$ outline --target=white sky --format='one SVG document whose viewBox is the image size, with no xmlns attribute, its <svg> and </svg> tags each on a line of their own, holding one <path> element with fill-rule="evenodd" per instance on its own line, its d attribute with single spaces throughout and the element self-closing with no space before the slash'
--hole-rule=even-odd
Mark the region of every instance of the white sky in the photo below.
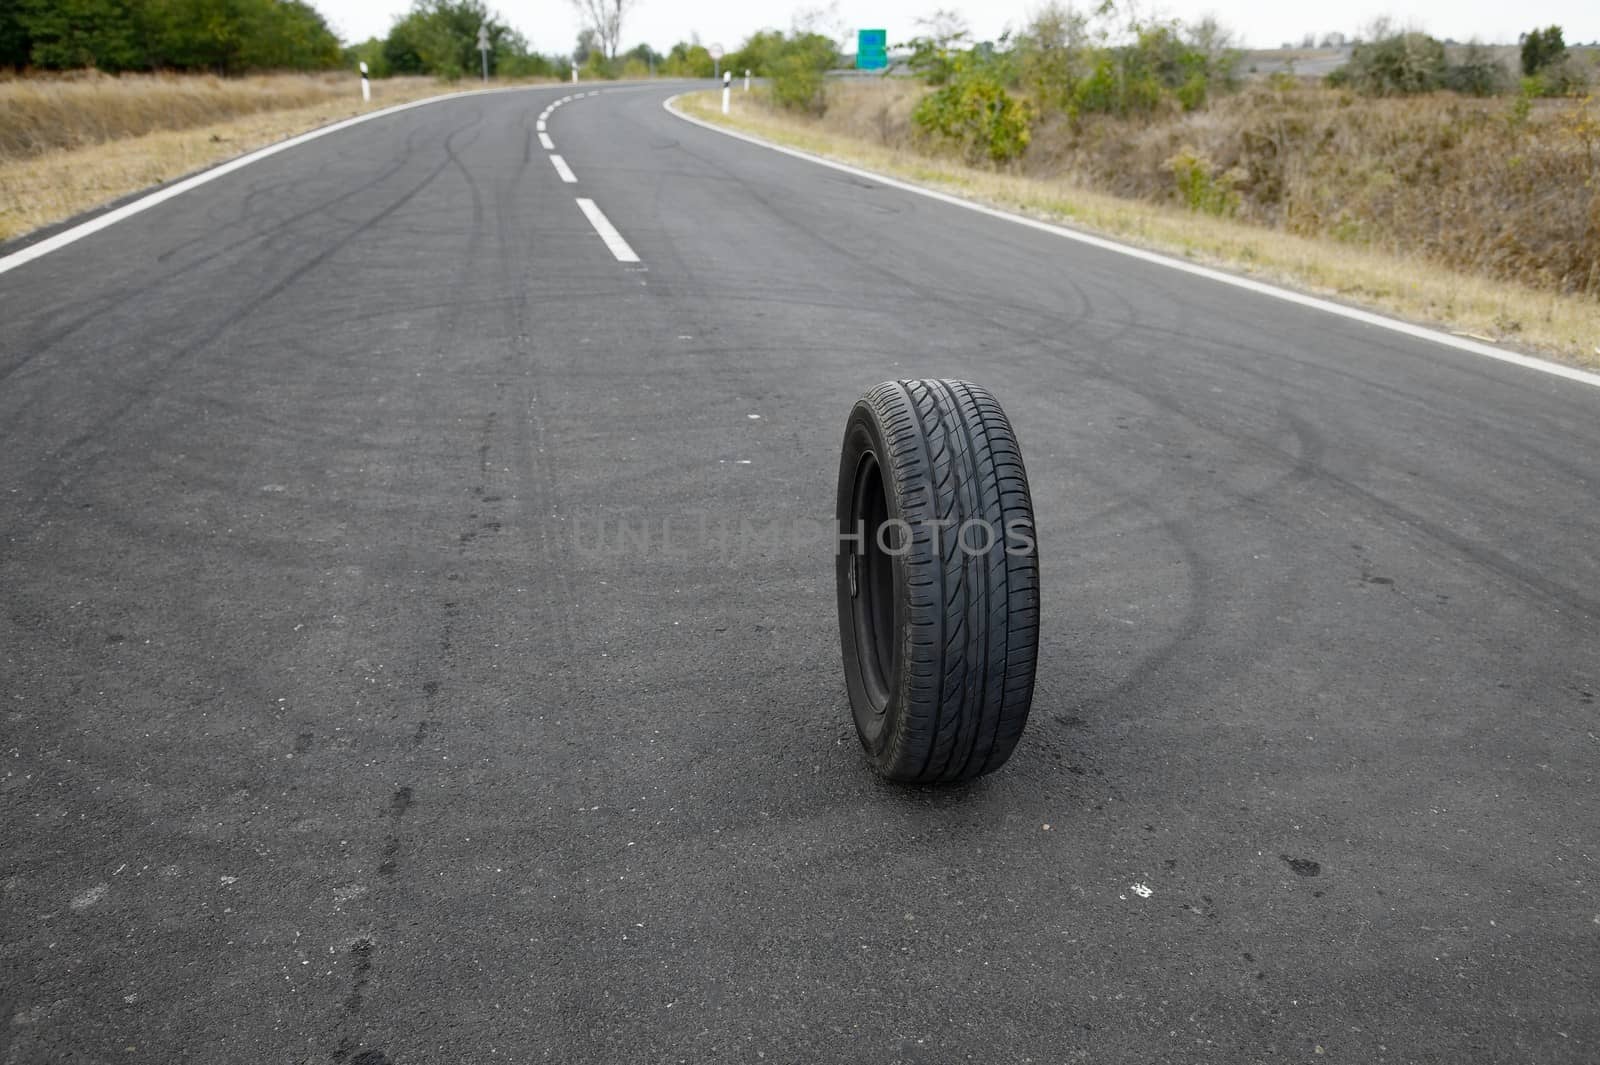
<svg viewBox="0 0 1600 1065">
<path fill-rule="evenodd" d="M 1211 13 L 1252 47 L 1274 47 L 1312 31 L 1319 35 L 1335 30 L 1351 34 L 1380 15 L 1443 37 L 1514 43 L 1519 33 L 1538 26 L 1561 25 L 1568 44 L 1600 40 L 1600 3 L 1595 0 L 1543 0 L 1526 8 L 1500 0 L 1401 0 L 1392 4 L 1360 0 L 1337 6 L 1310 3 L 1304 8 L 1278 0 L 1143 0 L 1144 7 L 1155 5 L 1160 14 L 1189 20 Z M 660 52 L 697 32 L 703 44 L 720 43 L 730 51 L 756 29 L 789 29 L 797 12 L 822 10 L 825 23 L 852 37 L 857 28 L 886 28 L 893 44 L 916 34 L 915 20 L 942 6 L 963 13 L 979 39 L 994 39 L 1006 28 L 1022 25 L 1038 0 L 843 0 L 830 4 L 828 0 L 638 0 L 624 27 L 625 48 L 646 41 Z M 491 7 L 526 36 L 537 51 L 568 54 L 581 24 L 569 0 L 488 0 Z M 346 42 L 384 35 L 393 19 L 409 7 L 409 0 L 312 0 Z M 1079 7 L 1092 7 L 1092 0 L 1080 0 Z"/>
</svg>

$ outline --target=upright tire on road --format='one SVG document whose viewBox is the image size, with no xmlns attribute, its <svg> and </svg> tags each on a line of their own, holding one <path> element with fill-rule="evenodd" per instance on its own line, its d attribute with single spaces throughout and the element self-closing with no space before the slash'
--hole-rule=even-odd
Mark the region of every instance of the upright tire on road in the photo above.
<svg viewBox="0 0 1600 1065">
<path fill-rule="evenodd" d="M 1038 644 L 1039 578 L 1031 498 L 1020 450 L 1006 415 L 989 391 L 966 382 L 931 379 L 884 382 L 857 401 L 847 421 L 838 485 L 837 595 L 847 687 L 859 738 L 880 775 L 897 782 L 926 783 L 968 781 L 1005 764 L 1023 731 L 1031 704 Z"/>
</svg>

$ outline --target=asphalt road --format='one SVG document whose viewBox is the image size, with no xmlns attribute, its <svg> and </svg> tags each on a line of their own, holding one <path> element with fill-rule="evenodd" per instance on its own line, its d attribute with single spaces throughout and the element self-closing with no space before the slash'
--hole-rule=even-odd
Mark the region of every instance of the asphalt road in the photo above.
<svg viewBox="0 0 1600 1065">
<path fill-rule="evenodd" d="M 487 1062 L 1592 1062 L 1600 1058 L 1600 737 L 1600 390 L 1222 286 L 894 190 L 695 128 L 662 111 L 663 87 L 580 97 L 550 115 L 547 132 L 577 180 L 563 182 L 533 128 L 557 89 L 465 98 L 373 121 L 266 159 L 0 276 L 0 1062 Z M 957 791 L 881 785 L 858 752 L 842 685 L 827 538 L 843 421 L 853 399 L 880 378 L 970 377 L 1001 397 L 1022 439 L 1038 511 L 1044 583 L 1042 658 L 1030 730 L 1005 770 Z M 640 261 L 620 262 L 575 202 L 591 198 Z"/>
</svg>

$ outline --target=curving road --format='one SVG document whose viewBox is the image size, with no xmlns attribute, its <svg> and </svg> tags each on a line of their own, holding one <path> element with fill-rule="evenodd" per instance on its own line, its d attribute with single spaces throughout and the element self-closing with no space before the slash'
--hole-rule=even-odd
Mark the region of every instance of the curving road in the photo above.
<svg viewBox="0 0 1600 1065">
<path fill-rule="evenodd" d="M 453 99 L 365 123 L 252 164 L 4 274 L 0 290 L 0 1062 L 489 1062 L 1590 1062 L 1600 1059 L 1600 471 L 1600 391 L 1070 242 L 733 140 L 666 114 L 667 87 L 616 87 L 549 111 L 546 133 L 575 181 L 564 181 L 535 125 L 560 88 Z M 1042 661 L 1030 732 L 1005 770 L 962 791 L 905 790 L 876 783 L 855 746 L 840 675 L 827 539 L 841 426 L 852 399 L 880 378 L 940 375 L 981 380 L 1006 403 L 1030 463 L 1045 568 Z"/>
</svg>

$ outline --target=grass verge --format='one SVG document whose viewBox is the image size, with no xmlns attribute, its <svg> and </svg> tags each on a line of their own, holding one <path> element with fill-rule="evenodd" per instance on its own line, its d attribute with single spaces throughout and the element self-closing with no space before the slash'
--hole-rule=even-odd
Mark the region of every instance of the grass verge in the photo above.
<svg viewBox="0 0 1600 1065">
<path fill-rule="evenodd" d="M 355 78 L 342 78 L 337 93 L 321 93 L 304 76 L 250 79 L 243 85 L 222 81 L 218 90 L 234 97 L 229 102 L 193 99 L 208 92 L 199 78 L 164 93 L 174 98 L 152 103 L 156 90 L 150 86 L 124 87 L 120 96 L 115 95 L 118 79 L 110 79 L 112 96 L 97 88 L 107 107 L 85 106 L 83 94 L 65 94 L 64 111 L 75 116 L 75 129 L 88 129 L 99 114 L 103 136 L 87 131 L 73 147 L 39 147 L 37 139 L 0 157 L 0 241 L 11 239 L 146 188 L 164 183 L 286 138 L 360 113 L 475 86 L 450 84 L 426 78 L 397 78 L 374 83 L 372 104 L 362 104 Z M 17 110 L 0 110 L 0 143 L 20 126 Z M 20 82 L 0 83 L 0 103 L 11 103 L 7 91 L 20 92 Z M 129 136 L 118 132 L 142 127 L 165 125 L 183 128 L 159 128 Z M 38 103 L 39 89 L 28 85 L 27 90 Z M 206 121 L 219 112 L 228 116 Z M 253 94 L 248 83 L 258 83 Z"/>
<path fill-rule="evenodd" d="M 819 120 L 778 112 L 751 95 L 736 94 L 733 115 L 721 115 L 719 92 L 685 94 L 678 103 L 686 113 L 794 148 L 1036 218 L 1061 223 L 1140 246 L 1515 349 L 1536 352 L 1586 369 L 1600 369 L 1600 302 L 1447 270 L 1426 261 L 1285 233 L 1179 208 L 1138 202 L 1084 189 L 1066 181 L 1031 178 L 881 145 L 830 130 Z"/>
</svg>

